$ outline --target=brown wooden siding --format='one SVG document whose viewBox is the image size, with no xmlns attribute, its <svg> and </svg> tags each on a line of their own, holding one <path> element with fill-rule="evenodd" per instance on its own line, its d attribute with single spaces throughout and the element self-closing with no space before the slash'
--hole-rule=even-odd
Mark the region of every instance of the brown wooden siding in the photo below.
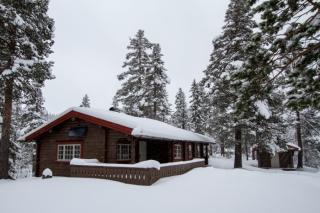
<svg viewBox="0 0 320 213">
<path fill-rule="evenodd" d="M 131 136 L 94 124 L 88 122 L 80 119 L 72 118 L 51 129 L 48 133 L 42 135 L 37 142 L 37 165 L 36 172 L 39 177 L 45 168 L 50 168 L 53 172 L 54 175 L 61 176 L 70 176 L 70 167 L 69 162 L 65 162 L 57 161 L 57 148 L 58 144 L 72 143 L 81 144 L 81 158 L 86 158 L 88 159 L 93 158 L 97 159 L 101 162 L 112 163 L 136 163 L 139 159 L 139 148 L 138 143 L 139 139 L 135 139 Z M 163 163 L 185 160 L 190 160 L 194 157 L 189 155 L 188 147 L 190 143 L 193 147 L 192 155 L 196 154 L 193 143 L 154 140 L 144 140 L 147 144 L 147 159 L 153 159 Z M 131 145 L 131 160 L 121 161 L 117 160 L 117 145 L 120 141 L 127 140 Z M 87 133 L 85 137 L 81 138 L 68 137 L 69 129 L 78 126 L 87 126 Z M 182 145 L 182 159 L 173 159 L 174 143 L 178 143 Z"/>
<path fill-rule="evenodd" d="M 108 141 L 107 146 L 107 160 L 103 162 L 112 163 L 134 163 L 135 161 L 135 147 L 131 136 L 127 136 L 121 133 L 111 130 L 109 130 L 109 133 L 107 141 Z M 117 145 L 119 141 L 124 140 L 124 139 L 128 140 L 129 143 L 131 143 L 131 160 L 119 161 L 117 159 Z"/>
<path fill-rule="evenodd" d="M 70 119 L 57 127 L 53 129 L 37 141 L 39 149 L 38 166 L 37 171 L 39 176 L 45 168 L 49 168 L 53 171 L 54 175 L 61 176 L 69 176 L 69 162 L 63 162 L 57 161 L 57 145 L 63 143 L 81 143 L 82 145 L 81 150 L 83 158 L 96 158 L 103 163 L 105 160 L 105 131 L 102 127 L 77 119 Z M 78 126 L 79 125 L 88 126 L 86 137 L 82 138 L 77 138 L 69 137 L 68 134 L 70 128 Z"/>
</svg>

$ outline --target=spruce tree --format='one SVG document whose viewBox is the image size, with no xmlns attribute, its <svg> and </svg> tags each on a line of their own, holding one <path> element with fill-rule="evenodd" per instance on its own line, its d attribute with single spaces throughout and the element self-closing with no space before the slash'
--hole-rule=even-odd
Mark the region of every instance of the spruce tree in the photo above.
<svg viewBox="0 0 320 213">
<path fill-rule="evenodd" d="M 88 95 L 86 93 L 82 100 L 80 107 L 90 108 L 90 100 Z"/>
<path fill-rule="evenodd" d="M 189 129 L 189 120 L 187 104 L 185 95 L 181 88 L 180 87 L 176 96 L 175 105 L 175 111 L 173 114 L 172 123 L 176 126 L 183 129 Z"/>
<path fill-rule="evenodd" d="M 143 115 L 142 109 L 143 103 L 142 101 L 145 94 L 145 87 L 146 75 L 147 71 L 151 68 L 149 55 L 148 51 L 152 48 L 152 44 L 149 41 L 145 36 L 143 30 L 139 30 L 135 36 L 135 37 L 130 39 L 130 44 L 126 47 L 129 51 L 126 56 L 126 60 L 123 65 L 123 68 L 126 68 L 126 71 L 118 75 L 118 80 L 122 82 L 121 89 L 118 90 L 116 94 L 116 98 L 121 104 L 125 113 L 132 115 L 139 116 Z"/>
<path fill-rule="evenodd" d="M 168 121 L 170 112 L 170 106 L 168 100 L 168 95 L 166 89 L 166 87 L 169 82 L 168 78 L 162 57 L 161 49 L 159 44 L 154 44 L 152 49 L 152 53 L 150 55 L 150 67 L 146 73 L 144 85 L 145 92 L 144 93 L 142 110 L 143 112 L 143 116 L 154 119 L 162 121 Z"/>
<path fill-rule="evenodd" d="M 205 116 L 205 111 L 206 109 L 204 103 L 205 102 L 204 97 L 204 91 L 202 86 L 194 80 L 192 83 L 191 90 L 190 89 L 191 94 L 190 99 L 190 106 L 189 110 L 190 118 L 190 129 L 195 132 L 198 133 L 203 134 L 205 130 L 205 120 L 206 120 Z"/>
<path fill-rule="evenodd" d="M 12 109 L 12 104 L 15 99 L 24 99 L 24 97 L 30 97 L 26 100 L 38 99 L 39 90 L 43 87 L 45 80 L 53 78 L 50 68 L 53 63 L 46 60 L 51 52 L 51 47 L 53 44 L 53 31 L 54 21 L 47 15 L 49 0 L 29 1 L 22 1 L 3 0 L 0 4 L 0 21 L 1 25 L 0 32 L 0 78 L 4 99 L 3 109 L 4 123 L 2 140 L 0 146 L 0 177 L 5 178 L 9 178 L 9 149 L 11 133 Z"/>
<path fill-rule="evenodd" d="M 218 116 L 224 116 L 228 119 L 227 122 L 222 123 L 224 132 L 226 131 L 232 135 L 233 129 L 230 128 L 242 122 L 233 117 L 234 101 L 237 96 L 237 91 L 233 90 L 231 76 L 242 68 L 241 67 L 246 59 L 244 52 L 244 47 L 249 40 L 252 34 L 252 28 L 256 25 L 249 12 L 250 8 L 247 0 L 232 0 L 228 7 L 225 18 L 225 24 L 223 27 L 223 31 L 221 35 L 213 41 L 214 50 L 210 58 L 210 63 L 208 67 L 205 71 L 205 75 L 203 82 L 208 91 L 208 101 L 212 104 L 212 108 L 211 112 L 219 112 Z M 220 140 L 223 138 L 222 134 L 216 136 Z M 215 120 L 215 115 L 212 115 L 211 120 Z M 215 130 L 216 134 L 221 131 Z M 209 124 L 213 124 L 215 122 L 209 122 Z M 216 126 L 212 126 L 211 128 L 216 128 Z"/>
</svg>

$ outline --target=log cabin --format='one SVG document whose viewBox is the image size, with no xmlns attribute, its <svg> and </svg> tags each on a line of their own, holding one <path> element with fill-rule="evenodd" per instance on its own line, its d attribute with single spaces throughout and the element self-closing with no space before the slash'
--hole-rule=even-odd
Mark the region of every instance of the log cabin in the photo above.
<svg viewBox="0 0 320 213">
<path fill-rule="evenodd" d="M 54 175 L 61 176 L 70 176 L 70 162 L 73 158 L 98 159 L 99 162 L 117 164 L 132 164 L 151 159 L 163 163 L 192 160 L 194 158 L 204 158 L 207 164 L 208 159 L 209 145 L 215 143 L 213 139 L 204 135 L 199 134 L 172 126 L 163 122 L 146 118 L 135 117 L 119 112 L 108 110 L 102 110 L 78 107 L 72 107 L 63 112 L 54 119 L 37 128 L 19 139 L 28 142 L 36 142 L 36 176 L 41 176 L 42 171 L 47 168 L 51 169 Z"/>
</svg>

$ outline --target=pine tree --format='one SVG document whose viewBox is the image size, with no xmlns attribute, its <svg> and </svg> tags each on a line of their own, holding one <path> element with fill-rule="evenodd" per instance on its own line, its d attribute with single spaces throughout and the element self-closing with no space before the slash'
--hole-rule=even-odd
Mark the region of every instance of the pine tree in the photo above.
<svg viewBox="0 0 320 213">
<path fill-rule="evenodd" d="M 82 100 L 82 102 L 80 106 L 81 107 L 90 108 L 90 100 L 88 95 L 86 93 Z"/>
<path fill-rule="evenodd" d="M 176 126 L 183 129 L 189 129 L 189 120 L 187 104 L 185 95 L 181 88 L 180 87 L 176 96 L 175 105 L 175 111 L 173 114 L 172 123 Z"/>
<path fill-rule="evenodd" d="M 244 47 L 249 40 L 252 34 L 252 28 L 256 25 L 249 12 L 250 8 L 247 0 L 232 0 L 228 7 L 225 18 L 225 24 L 223 27 L 223 33 L 213 41 L 214 50 L 210 58 L 210 63 L 208 67 L 205 71 L 205 75 L 203 82 L 208 91 L 208 101 L 212 104 L 212 108 L 211 112 L 216 112 L 219 114 L 212 115 L 208 125 L 216 123 L 211 120 L 223 120 L 221 119 L 216 119 L 217 116 L 225 116 L 226 122 L 219 124 L 223 131 L 216 129 L 213 132 L 222 134 L 215 136 L 220 140 L 224 139 L 222 135 L 227 131 L 230 136 L 234 130 L 229 128 L 241 122 L 233 117 L 234 101 L 237 95 L 237 91 L 233 90 L 231 76 L 239 70 L 246 59 L 244 52 Z M 212 130 L 218 126 L 211 126 Z M 221 140 L 220 143 L 225 144 Z"/>
<path fill-rule="evenodd" d="M 142 101 L 145 94 L 145 90 L 144 86 L 146 74 L 147 71 L 151 68 L 149 55 L 147 51 L 151 49 L 152 45 L 149 41 L 144 35 L 144 30 L 139 30 L 136 35 L 135 38 L 131 38 L 129 46 L 127 48 L 129 51 L 126 56 L 126 60 L 123 65 L 124 68 L 127 68 L 127 70 L 119 75 L 117 80 L 122 81 L 121 89 L 116 92 L 116 98 L 121 104 L 125 113 L 132 115 L 139 116 L 143 115 L 142 109 L 141 109 L 144 103 Z"/>
<path fill-rule="evenodd" d="M 319 109 L 320 104 L 319 91 L 320 87 L 319 74 L 319 62 L 320 54 L 319 47 L 320 43 L 318 38 L 320 30 L 320 9 L 319 4 L 312 0 L 285 1 L 275 0 L 268 0 L 260 3 L 254 8 L 254 12 L 260 16 L 260 20 L 259 25 L 246 48 L 248 52 L 244 70 L 237 77 L 238 90 L 242 94 L 237 104 L 238 112 L 244 113 L 249 111 L 252 107 L 252 103 L 258 99 L 268 99 L 273 91 L 285 89 L 287 97 L 288 97 L 284 103 L 288 108 L 296 114 L 296 133 L 298 137 L 298 145 L 302 147 L 300 116 L 301 111 L 306 108 L 311 107 Z M 298 154 L 298 167 L 303 167 L 303 148 Z M 250 3 L 254 5 L 256 1 Z"/>
<path fill-rule="evenodd" d="M 45 61 L 51 52 L 52 41 L 54 21 L 47 15 L 49 0 L 29 1 L 19 1 L 3 0 L 0 4 L 0 21 L 1 25 L 0 36 L 0 78 L 4 99 L 3 109 L 4 123 L 2 140 L 0 146 L 0 177 L 9 178 L 9 149 L 11 133 L 12 109 L 12 104 L 15 99 L 22 99 L 25 97 L 31 97 L 33 100 L 38 98 L 39 91 L 44 85 L 45 80 L 53 78 L 50 68 L 53 62 Z"/>
<path fill-rule="evenodd" d="M 192 84 L 190 92 L 191 92 L 190 101 L 190 106 L 189 110 L 190 114 L 190 129 L 195 132 L 198 133 L 203 134 L 205 130 L 205 110 L 204 99 L 204 91 L 202 86 L 194 80 Z"/>
<path fill-rule="evenodd" d="M 315 0 L 300 0 L 292 1 L 268 0 L 262 2 L 255 7 L 254 11 L 261 16 L 261 20 L 259 24 L 259 29 L 265 36 L 261 39 L 269 46 L 268 51 L 265 55 L 266 63 L 271 64 L 272 68 L 265 74 L 274 76 L 270 79 L 265 78 L 261 83 L 266 84 L 270 84 L 279 77 L 285 75 L 288 99 L 288 106 L 294 110 L 301 110 L 310 107 L 320 109 L 320 83 L 319 79 L 320 73 L 319 69 L 320 47 L 320 43 L 319 39 L 320 33 L 320 4 Z"/>
<path fill-rule="evenodd" d="M 168 121 L 170 112 L 170 106 L 168 100 L 168 95 L 166 89 L 166 87 L 169 82 L 168 78 L 162 57 L 161 49 L 159 44 L 154 44 L 153 47 L 152 52 L 149 57 L 150 57 L 150 67 L 146 73 L 144 85 L 145 92 L 144 93 L 142 110 L 143 112 L 143 116 L 154 119 L 162 121 Z"/>
<path fill-rule="evenodd" d="M 32 96 L 28 96 L 21 98 L 15 98 L 15 102 L 13 104 L 13 110 L 11 128 L 12 129 L 10 138 L 9 153 L 9 174 L 10 178 L 14 179 L 26 177 L 30 177 L 32 174 L 32 170 L 34 147 L 34 143 L 28 143 L 17 141 L 21 136 L 43 124 L 47 120 L 47 116 L 45 111 L 43 105 L 42 93 L 37 94 L 37 98 L 33 98 Z M 3 103 L 0 102 L 0 108 L 3 108 Z"/>
</svg>

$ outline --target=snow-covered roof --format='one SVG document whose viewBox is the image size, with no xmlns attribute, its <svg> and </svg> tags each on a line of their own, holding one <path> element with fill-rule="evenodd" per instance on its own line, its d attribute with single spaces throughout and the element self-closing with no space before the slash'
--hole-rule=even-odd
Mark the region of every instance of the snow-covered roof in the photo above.
<svg viewBox="0 0 320 213">
<path fill-rule="evenodd" d="M 56 121 L 60 118 L 66 115 L 71 112 L 75 112 L 99 119 L 132 129 L 131 135 L 139 138 L 162 139 L 182 141 L 201 142 L 210 143 L 214 143 L 214 139 L 204 135 L 198 134 L 193 132 L 178 128 L 163 122 L 151 119 L 131 116 L 126 114 L 113 111 L 97 109 L 78 107 L 73 107 L 68 109 L 50 121 L 33 130 L 19 139 L 20 140 L 24 140 L 28 137 Z"/>
<path fill-rule="evenodd" d="M 293 143 L 288 142 L 287 144 L 286 142 L 286 147 L 282 148 L 278 145 L 273 142 L 271 142 L 265 145 L 269 148 L 268 152 L 269 150 L 271 154 L 275 155 L 275 153 L 280 152 L 285 152 L 289 150 L 301 151 L 300 150 L 302 149 L 299 146 Z M 254 149 L 259 148 L 259 144 L 257 143 L 252 145 L 252 149 Z"/>
<path fill-rule="evenodd" d="M 300 151 L 301 149 L 299 146 L 293 143 L 288 143 L 290 142 L 286 143 L 286 144 L 288 148 L 292 148 L 297 150 Z"/>
</svg>

